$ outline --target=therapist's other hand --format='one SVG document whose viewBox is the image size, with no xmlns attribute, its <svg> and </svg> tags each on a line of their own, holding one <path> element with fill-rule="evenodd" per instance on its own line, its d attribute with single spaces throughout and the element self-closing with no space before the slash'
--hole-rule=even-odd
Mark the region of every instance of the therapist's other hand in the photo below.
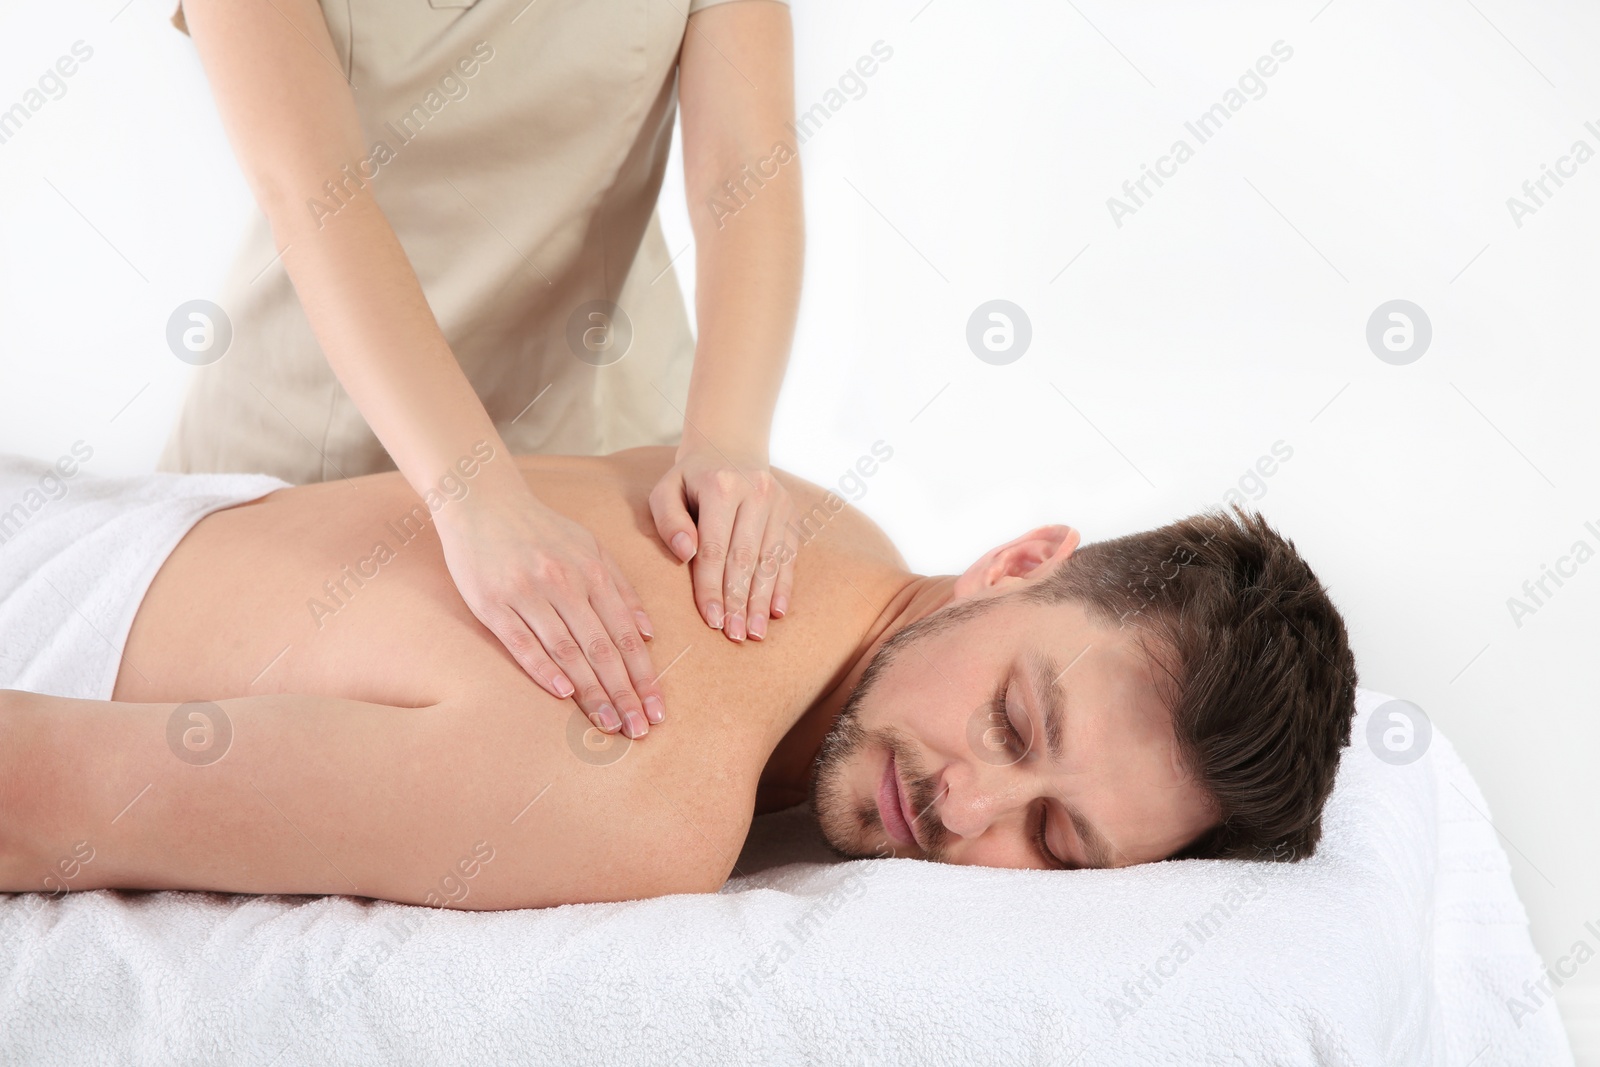
<svg viewBox="0 0 1600 1067">
<path fill-rule="evenodd" d="M 797 547 L 791 524 L 796 509 L 786 488 L 774 476 L 764 459 L 727 456 L 711 446 L 681 445 L 675 462 L 653 489 L 648 499 L 659 536 L 680 560 L 691 563 L 693 594 L 699 611 L 709 626 L 720 629 L 732 640 L 765 639 L 768 619 L 782 617 L 788 610 Z"/>
<path fill-rule="evenodd" d="M 543 688 L 559 698 L 573 697 L 598 729 L 639 738 L 664 717 L 664 704 L 645 642 L 653 634 L 641 600 L 610 554 L 585 527 L 546 506 L 530 492 L 472 494 L 440 511 L 436 520 L 449 573 L 474 615 L 501 641 L 519 665 Z"/>
</svg>

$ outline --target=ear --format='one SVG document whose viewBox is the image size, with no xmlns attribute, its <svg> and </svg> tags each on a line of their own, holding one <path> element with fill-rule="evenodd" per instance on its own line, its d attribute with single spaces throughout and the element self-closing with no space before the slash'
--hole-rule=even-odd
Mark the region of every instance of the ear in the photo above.
<svg viewBox="0 0 1600 1067">
<path fill-rule="evenodd" d="M 1037 528 L 1003 545 L 988 551 L 959 576 L 952 591 L 955 597 L 966 597 L 1044 575 L 1073 553 L 1081 539 L 1078 531 L 1066 525 L 1050 525 Z"/>
</svg>

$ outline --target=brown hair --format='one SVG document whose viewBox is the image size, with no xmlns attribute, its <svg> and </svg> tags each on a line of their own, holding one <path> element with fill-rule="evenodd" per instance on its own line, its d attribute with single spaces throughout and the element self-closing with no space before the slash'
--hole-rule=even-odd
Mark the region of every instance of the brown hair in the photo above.
<svg viewBox="0 0 1600 1067">
<path fill-rule="evenodd" d="M 1236 858 L 1295 861 L 1312 854 L 1320 838 L 1322 808 L 1332 788 L 1341 750 L 1350 741 L 1357 674 L 1344 622 L 1316 576 L 1294 547 L 1258 514 L 1248 514 L 1234 504 L 1231 514 L 1209 511 L 1151 530 L 1080 547 L 1046 579 L 1018 594 L 1036 602 L 1078 601 L 1100 625 L 1137 626 L 1140 645 L 1165 676 L 1181 760 L 1218 805 L 1220 822 L 1171 858 Z"/>
</svg>

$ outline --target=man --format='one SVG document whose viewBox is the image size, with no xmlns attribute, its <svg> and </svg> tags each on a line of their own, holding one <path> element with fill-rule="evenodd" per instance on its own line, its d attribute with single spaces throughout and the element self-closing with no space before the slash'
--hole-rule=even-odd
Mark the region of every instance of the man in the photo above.
<svg viewBox="0 0 1600 1067">
<path fill-rule="evenodd" d="M 632 736 L 597 731 L 579 708 L 538 688 L 455 594 L 425 507 L 396 472 L 285 489 L 202 518 L 160 567 L 135 616 L 111 702 L 0 691 L 0 890 L 37 890 L 61 857 L 79 857 L 64 888 L 172 888 L 264 893 L 337 893 L 486 910 L 714 891 L 728 878 L 754 814 L 811 799 L 821 828 L 836 851 L 1008 867 L 1116 867 L 1188 855 L 1298 859 L 1312 852 L 1354 707 L 1355 672 L 1343 622 L 1310 568 L 1259 516 L 1203 516 L 1085 548 L 1069 526 L 1042 526 L 987 552 L 960 576 L 915 576 L 874 524 L 813 484 L 777 473 L 805 515 L 793 607 L 763 638 L 739 644 L 707 636 L 686 589 L 689 573 L 654 537 L 647 496 L 673 457 L 669 448 L 640 448 L 603 457 L 489 456 L 516 463 L 536 494 L 600 535 L 654 621 L 651 652 L 666 716 L 646 734 L 634 708 Z M 730 560 L 759 583 L 772 568 Z M 220 735 L 225 747 L 195 758 Z"/>
</svg>

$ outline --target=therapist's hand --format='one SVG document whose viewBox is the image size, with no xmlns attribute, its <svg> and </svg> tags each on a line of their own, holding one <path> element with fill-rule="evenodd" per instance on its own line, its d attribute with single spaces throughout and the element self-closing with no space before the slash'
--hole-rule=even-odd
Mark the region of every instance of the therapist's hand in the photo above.
<svg viewBox="0 0 1600 1067">
<path fill-rule="evenodd" d="M 447 566 L 458 589 L 475 616 L 497 636 L 518 663 L 540 686 L 560 698 L 572 696 L 598 729 L 635 738 L 647 732 L 648 724 L 662 721 L 664 705 L 645 642 L 653 633 L 639 597 L 608 551 L 582 526 L 541 503 L 529 490 L 472 494 L 448 505 L 435 516 Z"/>
<path fill-rule="evenodd" d="M 787 489 L 774 477 L 764 457 L 726 455 L 708 444 L 690 444 L 686 438 L 673 465 L 652 490 L 648 502 L 660 537 L 680 560 L 691 563 L 693 597 L 704 620 L 734 641 L 765 639 L 768 619 L 781 617 L 788 611 L 797 546 L 791 523 L 797 513 Z"/>
</svg>

